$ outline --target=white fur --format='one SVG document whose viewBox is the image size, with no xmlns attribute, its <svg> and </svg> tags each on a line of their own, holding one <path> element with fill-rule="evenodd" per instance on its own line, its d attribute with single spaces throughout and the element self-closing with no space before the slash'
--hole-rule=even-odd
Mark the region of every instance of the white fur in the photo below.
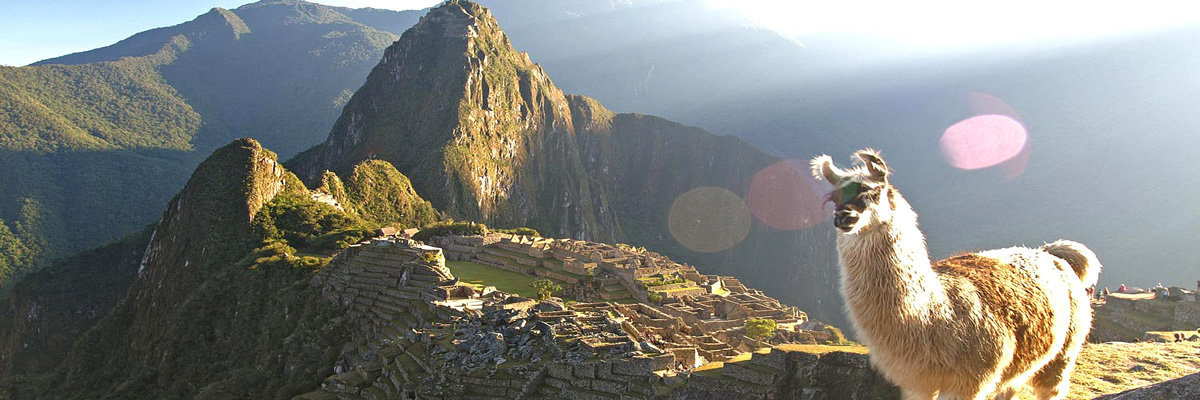
<svg viewBox="0 0 1200 400">
<path fill-rule="evenodd" d="M 852 321 L 862 341 L 871 349 L 871 361 L 887 378 L 902 388 L 906 399 L 962 399 L 1009 398 L 1033 376 L 1038 399 L 1058 399 L 1066 396 L 1072 367 L 1092 322 L 1085 286 L 1093 284 L 1100 268 L 1094 254 L 1080 243 L 1059 241 L 1038 249 L 1018 247 L 988 251 L 977 254 L 1018 268 L 1028 281 L 1019 283 L 1040 288 L 1050 303 L 1050 309 L 1037 309 L 1037 320 L 1049 328 L 1052 337 L 1040 338 L 1051 350 L 1037 353 L 1017 348 L 1013 328 L 1003 323 L 992 313 L 1002 306 L 984 304 L 979 285 L 1006 285 L 1012 282 L 977 283 L 937 274 L 933 269 L 915 212 L 898 192 L 890 192 L 858 212 L 859 220 L 847 231 L 838 231 L 837 241 L 841 270 L 841 288 Z M 836 185 L 849 180 L 872 182 L 885 192 L 893 190 L 887 182 L 887 169 L 878 154 L 868 150 L 856 154 L 861 161 L 878 163 L 872 167 L 862 165 L 850 170 L 839 170 L 826 155 L 812 161 L 814 175 Z M 1003 374 L 1021 350 L 1023 356 L 1036 357 L 1031 366 L 1004 380 Z M 1065 367 L 1046 367 L 1047 372 L 1039 373 L 1046 365 L 1065 360 Z"/>
</svg>

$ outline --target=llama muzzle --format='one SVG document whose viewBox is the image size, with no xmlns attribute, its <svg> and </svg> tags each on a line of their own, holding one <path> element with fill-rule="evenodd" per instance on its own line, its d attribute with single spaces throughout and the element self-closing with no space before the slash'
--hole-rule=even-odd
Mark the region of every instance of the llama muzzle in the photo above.
<svg viewBox="0 0 1200 400">
<path fill-rule="evenodd" d="M 859 212 L 847 208 L 843 208 L 836 211 L 834 216 L 833 223 L 835 227 L 844 232 L 848 232 L 857 224 L 860 215 Z"/>
</svg>

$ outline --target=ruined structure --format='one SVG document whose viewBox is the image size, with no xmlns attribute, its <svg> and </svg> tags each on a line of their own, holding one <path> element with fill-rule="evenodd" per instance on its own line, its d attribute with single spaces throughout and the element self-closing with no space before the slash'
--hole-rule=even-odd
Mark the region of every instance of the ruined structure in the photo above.
<svg viewBox="0 0 1200 400">
<path fill-rule="evenodd" d="M 439 237 L 431 241 L 440 248 L 396 236 L 381 237 L 352 246 L 337 255 L 315 278 L 325 298 L 346 308 L 359 333 L 357 341 L 346 345 L 332 375 L 318 391 L 302 395 L 300 399 L 469 398 L 615 398 L 621 395 L 647 399 L 691 383 L 693 391 L 727 390 L 722 378 L 753 385 L 737 385 L 737 391 L 759 391 L 762 397 L 779 391 L 773 386 L 793 377 L 787 352 L 753 351 L 763 344 L 814 343 L 832 338 L 821 323 L 809 321 L 803 313 L 742 285 L 733 278 L 700 274 L 692 267 L 642 249 L 585 242 L 504 235 Z M 617 292 L 616 301 L 564 302 L 554 297 L 541 302 L 484 286 L 463 283 L 445 266 L 445 259 L 472 260 L 495 267 L 548 278 L 574 286 L 592 285 L 592 291 L 575 290 L 602 299 Z M 760 341 L 746 337 L 744 325 L 747 318 L 775 319 L 778 329 L 774 335 Z M 692 369 L 717 361 L 731 361 L 727 367 L 693 378 Z M 659 305 L 643 301 L 653 293 L 665 293 Z"/>
</svg>

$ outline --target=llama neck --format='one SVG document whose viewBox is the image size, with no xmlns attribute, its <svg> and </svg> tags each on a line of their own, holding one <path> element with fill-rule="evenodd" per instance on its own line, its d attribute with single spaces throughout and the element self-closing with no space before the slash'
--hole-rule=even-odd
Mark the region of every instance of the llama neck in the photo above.
<svg viewBox="0 0 1200 400">
<path fill-rule="evenodd" d="M 838 235 L 838 245 L 842 266 L 842 289 L 857 325 L 869 335 L 870 331 L 894 329 L 897 323 L 912 327 L 912 323 L 928 322 L 944 312 L 947 296 L 931 265 L 923 234 L 918 227 L 915 213 L 903 198 L 896 194 L 892 198 L 895 210 L 890 222 L 876 224 L 868 231 L 852 235 Z"/>
</svg>

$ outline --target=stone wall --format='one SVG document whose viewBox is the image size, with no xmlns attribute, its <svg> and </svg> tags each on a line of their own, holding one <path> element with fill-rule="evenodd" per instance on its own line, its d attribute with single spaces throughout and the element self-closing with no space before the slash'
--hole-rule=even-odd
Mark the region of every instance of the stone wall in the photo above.
<svg viewBox="0 0 1200 400">
<path fill-rule="evenodd" d="M 899 390 L 871 368 L 867 355 L 835 351 L 827 353 L 776 349 L 767 353 L 754 353 L 750 360 L 725 363 L 721 368 L 693 373 L 666 397 L 676 400 L 755 399 L 794 399 L 807 400 L 830 399 L 900 399 Z"/>
</svg>

